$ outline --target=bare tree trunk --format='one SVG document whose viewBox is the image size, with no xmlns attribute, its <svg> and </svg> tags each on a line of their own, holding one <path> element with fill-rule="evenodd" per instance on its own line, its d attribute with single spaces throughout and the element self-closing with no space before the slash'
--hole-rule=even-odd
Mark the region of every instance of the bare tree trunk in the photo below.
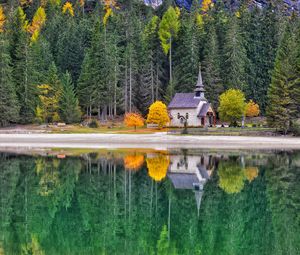
<svg viewBox="0 0 300 255">
<path fill-rule="evenodd" d="M 169 66 L 170 78 L 170 82 L 171 86 L 173 86 L 173 82 L 172 67 L 172 38 L 170 38 L 170 44 L 169 59 Z"/>
<path fill-rule="evenodd" d="M 170 242 L 170 237 L 171 223 L 171 197 L 169 194 L 169 199 L 168 214 L 168 239 Z"/>
<path fill-rule="evenodd" d="M 129 112 L 132 112 L 132 63 L 131 54 L 130 52 L 129 65 Z"/>
<path fill-rule="evenodd" d="M 28 48 L 26 43 L 25 50 L 25 78 L 24 76 L 25 82 L 24 80 L 25 86 L 25 90 L 24 97 L 26 98 L 24 98 L 26 108 L 28 105 Z"/>
<path fill-rule="evenodd" d="M 151 102 L 153 103 L 154 101 L 154 75 L 153 64 L 153 60 L 151 57 Z M 153 55 L 152 49 L 151 51 L 151 56 Z"/>
<path fill-rule="evenodd" d="M 89 118 L 91 118 L 92 106 L 90 101 Z M 91 101 L 91 100 L 90 100 Z"/>
<path fill-rule="evenodd" d="M 125 109 L 125 113 L 129 112 L 128 111 L 128 72 L 127 68 L 128 68 L 127 64 L 127 60 L 126 59 L 125 70 L 125 88 L 124 92 L 125 102 L 124 101 L 125 107 L 124 107 Z"/>
<path fill-rule="evenodd" d="M 117 72 L 116 74 L 117 70 L 116 71 L 117 67 L 115 65 L 115 75 L 114 90 L 114 117 L 116 117 L 117 113 Z"/>
<path fill-rule="evenodd" d="M 158 100 L 159 85 L 159 73 L 158 75 L 159 71 L 159 67 L 157 62 L 156 66 L 157 64 L 156 69 L 156 88 L 155 95 L 155 99 Z"/>
</svg>

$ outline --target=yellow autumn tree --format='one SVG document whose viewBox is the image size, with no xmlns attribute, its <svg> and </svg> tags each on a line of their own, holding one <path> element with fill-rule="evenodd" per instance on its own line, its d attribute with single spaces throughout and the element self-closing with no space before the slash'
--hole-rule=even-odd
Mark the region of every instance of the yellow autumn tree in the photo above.
<svg viewBox="0 0 300 255">
<path fill-rule="evenodd" d="M 140 127 L 144 126 L 144 122 L 145 122 L 144 118 L 138 113 L 127 113 L 126 115 L 125 113 L 124 122 L 125 126 L 130 127 L 134 127 L 136 131 L 137 126 L 138 127 Z"/>
<path fill-rule="evenodd" d="M 23 9 L 19 6 L 17 10 L 17 12 L 20 22 L 22 26 L 23 31 L 28 31 L 29 23 L 26 17 L 26 15 Z"/>
<path fill-rule="evenodd" d="M 219 183 L 219 187 L 229 194 L 239 193 L 244 187 L 245 174 L 244 170 L 238 163 L 234 162 L 221 162 L 218 169 Z"/>
<path fill-rule="evenodd" d="M 107 22 L 109 18 L 109 17 L 113 16 L 113 9 L 119 9 L 119 6 L 118 8 L 116 0 L 104 0 L 103 5 L 104 3 L 104 9 L 105 13 L 103 19 L 103 23 L 105 27 L 107 23 Z"/>
<path fill-rule="evenodd" d="M 59 170 L 58 172 L 60 161 L 56 159 L 49 161 L 45 160 L 45 158 L 38 158 L 35 163 L 36 167 L 35 171 L 40 178 L 39 183 L 39 189 L 38 193 L 42 196 L 48 196 L 52 194 L 60 185 L 59 174 Z"/>
<path fill-rule="evenodd" d="M 4 32 L 4 26 L 6 21 L 6 17 L 4 13 L 3 7 L 1 5 L 0 8 L 0 33 Z"/>
<path fill-rule="evenodd" d="M 61 0 L 50 0 L 50 4 L 53 6 L 60 6 L 61 2 Z"/>
<path fill-rule="evenodd" d="M 46 15 L 45 10 L 43 7 L 39 7 L 36 12 L 34 16 L 31 24 L 27 29 L 28 31 L 31 35 L 31 41 L 34 42 L 36 41 L 42 28 L 46 21 Z"/>
<path fill-rule="evenodd" d="M 149 113 L 147 117 L 147 123 L 150 124 L 157 124 L 159 128 L 161 128 L 170 122 L 169 113 L 168 115 L 167 107 L 164 103 L 160 101 L 156 101 L 151 105 L 149 109 Z"/>
<path fill-rule="evenodd" d="M 211 0 L 204 0 L 202 1 L 202 5 L 201 9 L 203 12 L 207 12 L 212 5 L 213 5 L 213 1 Z"/>
<path fill-rule="evenodd" d="M 67 2 L 63 5 L 62 9 L 62 13 L 64 14 L 68 14 L 73 17 L 74 17 L 74 12 L 72 3 L 68 2 Z"/>
<path fill-rule="evenodd" d="M 136 171 L 140 169 L 143 165 L 145 160 L 144 157 L 144 155 L 140 154 L 135 154 L 131 155 L 126 155 L 124 158 L 124 163 L 125 169 Z"/>
<path fill-rule="evenodd" d="M 154 180 L 158 182 L 162 180 L 166 177 L 168 169 L 170 163 L 169 156 L 164 154 L 160 154 L 152 157 L 148 157 L 146 160 L 148 171 L 149 176 Z"/>
<path fill-rule="evenodd" d="M 246 108 L 246 116 L 249 117 L 255 117 L 259 115 L 260 114 L 260 110 L 259 105 L 254 102 L 251 100 L 247 103 Z"/>
<path fill-rule="evenodd" d="M 33 0 L 19 0 L 20 6 L 24 7 L 22 8 L 27 7 L 32 4 Z"/>
<path fill-rule="evenodd" d="M 26 254 L 41 255 L 45 255 L 45 253 L 42 248 L 38 240 L 38 237 L 36 235 L 32 234 L 31 236 L 31 240 L 29 239 L 28 243 L 24 245 L 22 245 L 22 254 Z"/>
<path fill-rule="evenodd" d="M 59 106 L 59 102 L 60 92 L 51 87 L 51 86 L 47 84 L 43 84 L 38 86 L 39 94 L 39 98 L 40 104 L 36 109 L 36 119 L 41 120 L 45 123 L 54 122 L 59 121 L 59 116 L 58 112 Z"/>
</svg>

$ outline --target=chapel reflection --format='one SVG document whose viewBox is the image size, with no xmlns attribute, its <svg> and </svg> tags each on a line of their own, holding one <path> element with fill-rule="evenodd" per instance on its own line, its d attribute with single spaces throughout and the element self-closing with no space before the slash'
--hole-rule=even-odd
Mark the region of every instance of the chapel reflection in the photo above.
<svg viewBox="0 0 300 255">
<path fill-rule="evenodd" d="M 200 155 L 202 156 L 184 154 L 184 155 L 179 154 L 177 155 L 170 155 L 170 164 L 168 173 L 168 177 L 171 181 L 175 189 L 182 190 L 193 190 L 195 196 L 198 212 L 199 212 L 200 207 L 205 185 L 209 179 L 216 166 L 218 159 L 218 157 L 210 155 Z"/>
</svg>

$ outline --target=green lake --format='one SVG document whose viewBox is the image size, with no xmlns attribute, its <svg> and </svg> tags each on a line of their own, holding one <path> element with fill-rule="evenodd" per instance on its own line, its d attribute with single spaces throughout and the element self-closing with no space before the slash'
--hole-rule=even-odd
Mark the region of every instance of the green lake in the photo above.
<svg viewBox="0 0 300 255">
<path fill-rule="evenodd" d="M 198 255 L 239 255 L 282 254 L 295 255 L 300 254 L 300 151 L 263 151 L 171 150 L 167 151 L 130 149 L 124 150 L 48 150 L 41 149 L 29 152 L 22 151 L 15 152 L 7 150 L 0 153 L 0 255 L 9 254 L 30 254 L 43 255 L 76 254 L 149 255 L 153 254 L 166 255 Z"/>
</svg>

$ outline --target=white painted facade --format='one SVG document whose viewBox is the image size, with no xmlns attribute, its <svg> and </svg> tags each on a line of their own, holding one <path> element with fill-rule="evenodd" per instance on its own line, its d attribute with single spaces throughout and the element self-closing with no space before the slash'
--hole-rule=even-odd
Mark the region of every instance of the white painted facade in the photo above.
<svg viewBox="0 0 300 255">
<path fill-rule="evenodd" d="M 209 157 L 207 156 L 202 156 L 185 155 L 187 156 L 181 155 L 170 155 L 170 159 L 169 172 L 172 173 L 177 173 L 196 174 L 199 180 L 204 180 L 200 174 L 198 168 L 199 165 L 205 166 L 206 169 L 209 176 L 210 176 L 213 169 L 208 169 L 209 163 Z"/>
<path fill-rule="evenodd" d="M 180 120 L 182 119 L 178 119 L 178 113 L 182 116 L 186 116 L 187 113 L 189 117 L 187 123 L 189 127 L 198 127 L 202 126 L 201 121 L 201 119 L 198 115 L 204 103 L 206 103 L 206 101 L 200 101 L 198 106 L 196 107 L 198 108 L 186 108 L 180 109 L 182 108 L 174 109 L 169 109 L 169 114 L 171 119 L 170 126 L 175 127 L 183 127 L 185 123 Z M 205 126 L 209 126 L 210 125 L 209 120 L 209 118 L 205 118 Z M 213 111 L 211 107 L 210 106 L 209 112 L 213 113 Z"/>
</svg>

